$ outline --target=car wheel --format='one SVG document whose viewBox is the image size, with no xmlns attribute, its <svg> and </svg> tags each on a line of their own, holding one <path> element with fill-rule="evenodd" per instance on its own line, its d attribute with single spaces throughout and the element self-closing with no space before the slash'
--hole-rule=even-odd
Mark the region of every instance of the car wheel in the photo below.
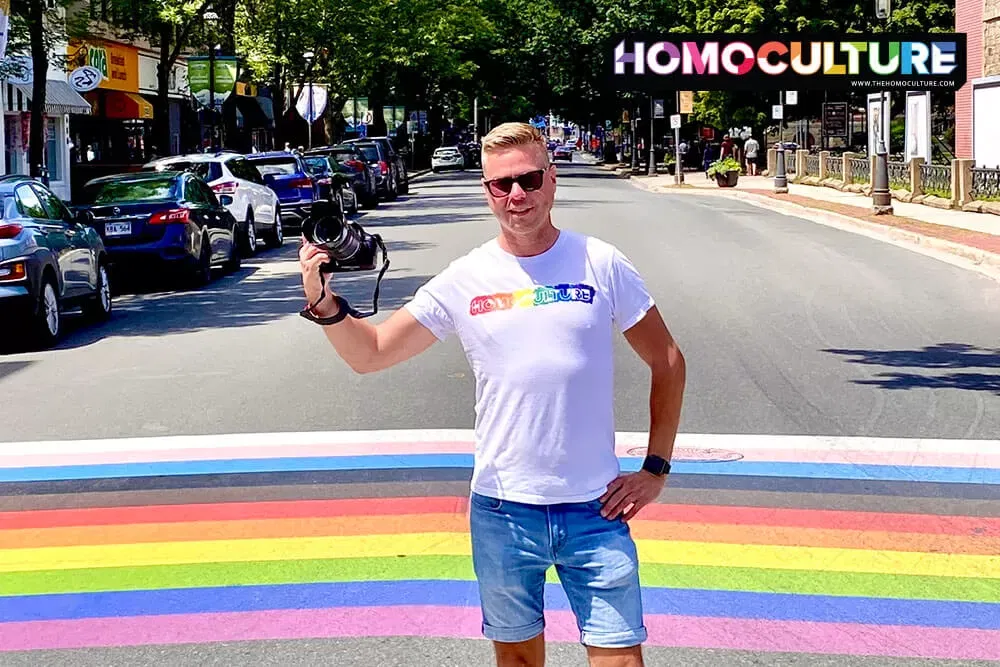
<svg viewBox="0 0 1000 667">
<path fill-rule="evenodd" d="M 233 226 L 230 255 L 224 266 L 225 273 L 233 273 L 240 269 L 242 256 L 241 248 L 242 242 L 239 225 Z"/>
<path fill-rule="evenodd" d="M 202 239 L 201 249 L 197 266 L 194 271 L 192 278 L 193 286 L 198 287 L 205 286 L 210 282 L 212 277 L 211 256 L 211 243 L 207 236 Z"/>
<path fill-rule="evenodd" d="M 112 311 L 112 289 L 107 266 L 102 262 L 98 268 L 98 281 L 97 290 L 94 296 L 86 302 L 82 304 L 82 309 L 85 315 L 93 320 L 102 321 L 109 319 Z"/>
<path fill-rule="evenodd" d="M 284 240 L 280 206 L 275 206 L 274 220 L 274 224 L 270 230 L 266 233 L 265 241 L 268 247 L 273 248 L 281 247 Z"/>
<path fill-rule="evenodd" d="M 359 205 L 357 192 L 352 189 L 354 188 L 349 188 L 349 192 L 351 200 L 351 207 L 350 212 L 353 214 L 357 214 L 359 210 Z"/>
<path fill-rule="evenodd" d="M 255 255 L 257 251 L 257 239 L 255 225 L 255 216 L 251 208 L 247 213 L 246 219 L 247 231 L 245 239 L 245 253 L 249 258 Z"/>
<path fill-rule="evenodd" d="M 398 185 L 394 174 L 390 174 L 389 181 L 387 185 L 387 199 L 391 201 L 395 200 L 398 196 Z"/>
<path fill-rule="evenodd" d="M 409 186 L 408 177 L 405 177 L 400 188 L 400 192 L 405 195 L 405 194 L 409 194 Z"/>
<path fill-rule="evenodd" d="M 32 323 L 34 339 L 41 347 L 49 347 L 56 343 L 61 333 L 61 317 L 55 280 L 50 275 L 45 277 Z"/>
</svg>

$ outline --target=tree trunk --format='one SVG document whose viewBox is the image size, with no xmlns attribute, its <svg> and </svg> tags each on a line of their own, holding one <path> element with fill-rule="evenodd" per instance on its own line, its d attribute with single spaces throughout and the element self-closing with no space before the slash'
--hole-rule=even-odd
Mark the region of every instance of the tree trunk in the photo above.
<svg viewBox="0 0 1000 667">
<path fill-rule="evenodd" d="M 173 28 L 169 23 L 163 22 L 160 27 L 160 46 L 159 61 L 157 67 L 157 81 L 158 87 L 154 112 L 154 138 L 155 150 L 160 157 L 171 155 L 172 151 L 170 139 L 170 113 L 168 89 L 170 72 L 172 67 L 170 60 L 171 47 L 173 34 Z"/>
<path fill-rule="evenodd" d="M 29 141 L 29 176 L 38 177 L 42 175 L 43 158 L 45 146 L 44 139 L 44 115 L 46 100 L 46 84 L 48 68 L 48 55 L 44 41 L 44 7 L 41 1 L 29 2 L 28 24 L 32 55 L 33 77 Z"/>
</svg>

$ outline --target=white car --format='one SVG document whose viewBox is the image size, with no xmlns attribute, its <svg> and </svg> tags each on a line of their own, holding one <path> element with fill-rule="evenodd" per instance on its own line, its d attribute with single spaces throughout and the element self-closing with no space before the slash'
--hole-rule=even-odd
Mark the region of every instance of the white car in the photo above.
<svg viewBox="0 0 1000 667">
<path fill-rule="evenodd" d="M 256 167 L 242 155 L 232 152 L 204 153 L 200 153 L 162 158 L 144 165 L 145 170 L 166 170 L 193 171 L 205 180 L 217 196 L 226 195 L 232 198 L 232 203 L 226 207 L 245 230 L 245 255 L 256 254 L 258 238 L 262 238 L 268 247 L 279 247 L 284 243 L 278 195 L 265 184 L 262 176 Z"/>
<path fill-rule="evenodd" d="M 441 147 L 436 149 L 432 155 L 431 161 L 432 171 L 436 172 L 450 168 L 464 169 L 465 165 L 464 157 L 457 147 Z"/>
</svg>

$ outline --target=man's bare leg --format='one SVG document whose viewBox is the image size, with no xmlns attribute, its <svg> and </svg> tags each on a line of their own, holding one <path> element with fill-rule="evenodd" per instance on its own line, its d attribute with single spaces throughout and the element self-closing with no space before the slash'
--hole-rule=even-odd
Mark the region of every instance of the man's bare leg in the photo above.
<svg viewBox="0 0 1000 667">
<path fill-rule="evenodd" d="M 544 632 L 527 641 L 514 643 L 494 642 L 497 663 L 497 667 L 543 667 L 545 658 Z"/>
<path fill-rule="evenodd" d="M 642 657 L 641 646 L 613 649 L 592 647 L 588 646 L 587 649 L 590 667 L 644 667 L 644 662 Z"/>
</svg>

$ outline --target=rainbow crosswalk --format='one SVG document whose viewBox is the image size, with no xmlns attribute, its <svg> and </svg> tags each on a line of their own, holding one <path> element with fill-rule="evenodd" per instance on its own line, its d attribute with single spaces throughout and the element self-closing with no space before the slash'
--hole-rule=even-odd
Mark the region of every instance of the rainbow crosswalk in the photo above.
<svg viewBox="0 0 1000 667">
<path fill-rule="evenodd" d="M 394 431 L 236 435 L 0 444 L 0 651 L 279 639 L 384 636 L 480 638 L 480 615 L 470 556 L 466 500 L 473 441 L 469 431 Z M 975 441 L 683 435 L 678 438 L 677 463 L 664 502 L 646 508 L 631 524 L 639 548 L 649 645 L 784 652 L 1000 661 L 1000 441 Z M 547 639 L 577 642 L 575 622 L 554 573 L 546 590 Z M 624 433 L 617 438 L 624 469 L 638 469 L 644 435 Z"/>
</svg>

